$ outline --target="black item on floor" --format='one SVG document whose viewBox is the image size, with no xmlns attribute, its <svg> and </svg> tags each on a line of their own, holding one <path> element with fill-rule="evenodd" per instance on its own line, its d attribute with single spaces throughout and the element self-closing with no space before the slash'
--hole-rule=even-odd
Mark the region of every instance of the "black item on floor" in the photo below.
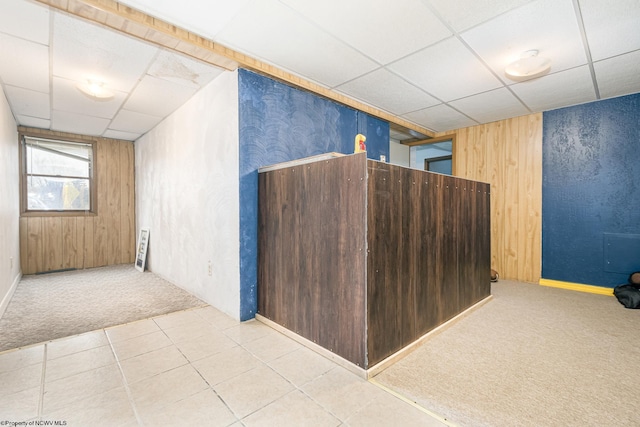
<svg viewBox="0 0 640 427">
<path fill-rule="evenodd" d="M 613 292 L 617 299 L 622 304 L 627 308 L 637 309 L 640 308 L 640 289 L 636 286 L 629 284 L 621 285 L 614 288 Z"/>
</svg>

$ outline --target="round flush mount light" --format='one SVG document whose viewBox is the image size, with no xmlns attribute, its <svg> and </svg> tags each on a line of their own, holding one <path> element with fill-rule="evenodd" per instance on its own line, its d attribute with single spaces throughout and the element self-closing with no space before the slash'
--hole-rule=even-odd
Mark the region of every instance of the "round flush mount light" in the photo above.
<svg viewBox="0 0 640 427">
<path fill-rule="evenodd" d="M 105 83 L 93 80 L 87 80 L 87 82 L 80 83 L 76 86 L 81 92 L 90 98 L 97 101 L 108 101 L 114 97 L 114 92 L 110 90 L 106 87 Z"/>
<path fill-rule="evenodd" d="M 510 64 L 504 69 L 507 76 L 515 80 L 523 80 L 541 76 L 547 73 L 551 67 L 551 60 L 547 58 L 538 56 L 539 52 L 538 50 L 530 50 L 523 53 L 518 60 Z"/>
</svg>

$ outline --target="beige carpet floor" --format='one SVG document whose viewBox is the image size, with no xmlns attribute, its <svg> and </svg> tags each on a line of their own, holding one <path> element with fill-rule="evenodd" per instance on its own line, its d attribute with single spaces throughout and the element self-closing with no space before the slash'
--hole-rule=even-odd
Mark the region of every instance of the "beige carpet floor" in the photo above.
<svg viewBox="0 0 640 427">
<path fill-rule="evenodd" d="M 604 296 L 502 280 L 492 285 L 492 300 L 431 338 L 409 355 L 373 379 L 460 426 L 640 426 L 640 379 L 640 310 L 625 309 L 614 297 Z"/>
<path fill-rule="evenodd" d="M 5 313 L 0 320 L 0 351 L 12 349 L 159 315 L 204 305 L 205 303 L 174 285 L 150 272 L 141 273 L 131 265 L 117 265 L 106 267 L 49 274 L 24 276 L 18 285 Z"/>
</svg>

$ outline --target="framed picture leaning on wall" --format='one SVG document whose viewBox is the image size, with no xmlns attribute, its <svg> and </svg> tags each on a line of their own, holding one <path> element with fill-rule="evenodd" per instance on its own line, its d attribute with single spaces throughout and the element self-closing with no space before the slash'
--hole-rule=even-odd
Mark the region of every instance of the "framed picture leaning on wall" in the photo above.
<svg viewBox="0 0 640 427">
<path fill-rule="evenodd" d="M 150 232 L 148 228 L 144 228 L 140 230 L 138 241 L 136 248 L 136 255 L 135 268 L 143 273 L 145 269 L 147 251 L 148 247 L 149 237 L 149 232 Z"/>
</svg>

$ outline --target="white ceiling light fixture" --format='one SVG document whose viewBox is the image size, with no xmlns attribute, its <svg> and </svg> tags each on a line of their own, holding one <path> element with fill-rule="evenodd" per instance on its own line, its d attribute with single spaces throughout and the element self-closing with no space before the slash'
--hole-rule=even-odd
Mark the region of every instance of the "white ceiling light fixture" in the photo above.
<svg viewBox="0 0 640 427">
<path fill-rule="evenodd" d="M 77 87 L 81 92 L 90 98 L 97 101 L 108 101 L 114 97 L 114 92 L 106 88 L 105 83 L 94 80 L 87 80 L 87 82 L 78 84 Z"/>
<path fill-rule="evenodd" d="M 538 50 L 530 50 L 521 54 L 520 58 L 506 67 L 505 72 L 508 77 L 514 80 L 520 80 L 529 79 L 541 76 L 549 72 L 551 65 L 551 60 L 548 58 L 538 56 L 539 52 Z"/>
</svg>

